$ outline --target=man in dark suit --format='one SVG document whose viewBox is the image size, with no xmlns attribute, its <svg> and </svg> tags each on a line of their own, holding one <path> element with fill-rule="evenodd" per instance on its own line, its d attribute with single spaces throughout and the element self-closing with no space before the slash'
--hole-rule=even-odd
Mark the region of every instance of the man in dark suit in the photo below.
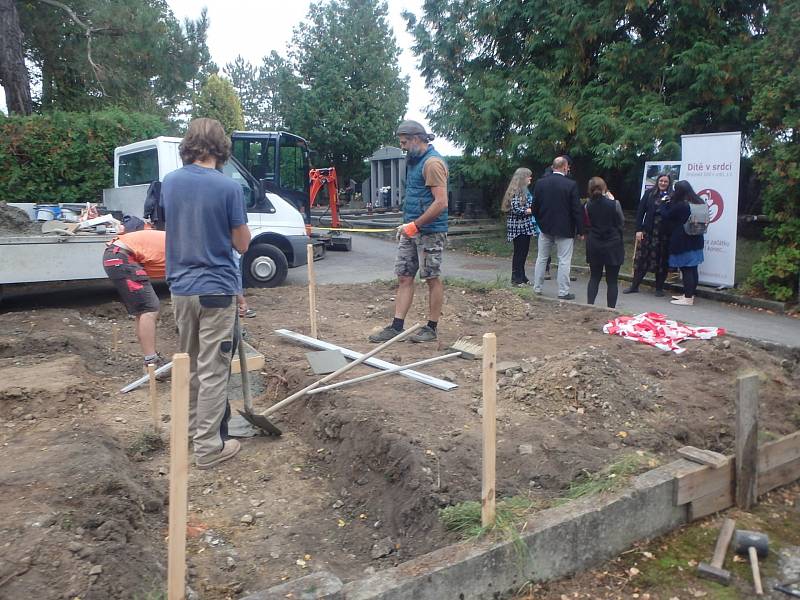
<svg viewBox="0 0 800 600">
<path fill-rule="evenodd" d="M 534 274 L 533 289 L 535 293 L 541 294 L 546 265 L 552 246 L 556 246 L 558 258 L 558 268 L 557 279 L 559 299 L 573 300 L 576 296 L 570 292 L 570 279 L 569 275 L 575 236 L 583 237 L 583 214 L 576 182 L 566 176 L 569 171 L 569 163 L 565 157 L 561 156 L 553 160 L 552 173 L 535 182 L 533 193 L 534 199 L 533 214 L 541 231 L 538 240 L 538 254 Z"/>
</svg>

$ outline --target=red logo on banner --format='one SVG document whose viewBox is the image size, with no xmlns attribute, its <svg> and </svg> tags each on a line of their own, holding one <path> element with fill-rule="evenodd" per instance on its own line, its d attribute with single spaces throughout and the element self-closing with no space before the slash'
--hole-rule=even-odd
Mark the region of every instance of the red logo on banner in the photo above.
<svg viewBox="0 0 800 600">
<path fill-rule="evenodd" d="M 698 192 L 698 196 L 705 201 L 709 208 L 710 214 L 710 223 L 714 223 L 720 219 L 724 210 L 724 204 L 723 199 L 719 192 L 710 188 L 706 188 Z"/>
</svg>

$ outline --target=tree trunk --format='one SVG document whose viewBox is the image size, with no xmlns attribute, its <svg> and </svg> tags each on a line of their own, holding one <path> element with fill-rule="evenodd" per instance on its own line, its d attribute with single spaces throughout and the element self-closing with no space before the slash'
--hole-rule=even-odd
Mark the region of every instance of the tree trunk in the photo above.
<svg viewBox="0 0 800 600">
<path fill-rule="evenodd" d="M 15 0 L 0 0 L 0 83 L 5 91 L 7 108 L 10 114 L 15 113 L 29 116 L 32 112 L 32 105 L 29 75 L 24 61 L 23 42 L 23 36 L 20 26 Z"/>
</svg>

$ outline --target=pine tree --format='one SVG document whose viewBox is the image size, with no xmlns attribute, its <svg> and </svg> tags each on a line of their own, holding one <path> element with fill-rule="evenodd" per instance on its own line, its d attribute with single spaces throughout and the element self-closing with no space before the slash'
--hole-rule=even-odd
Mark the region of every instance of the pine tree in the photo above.
<svg viewBox="0 0 800 600">
<path fill-rule="evenodd" d="M 239 54 L 233 62 L 225 65 L 223 72 L 233 87 L 241 102 L 245 126 L 249 130 L 259 129 L 259 102 L 256 94 L 255 84 L 257 76 L 257 69 Z"/>
<path fill-rule="evenodd" d="M 189 58 L 196 50 L 186 39 L 180 25 L 166 4 L 160 0 L 70 0 L 57 7 L 37 0 L 17 2 L 27 61 L 33 66 L 33 79 L 39 82 L 34 99 L 35 108 L 42 110 L 93 110 L 112 105 L 132 109 L 165 113 L 171 112 L 185 97 L 186 82 L 194 76 L 194 64 Z"/>
<path fill-rule="evenodd" d="M 407 80 L 402 77 L 397 63 L 400 52 L 387 19 L 388 10 L 385 0 L 322 0 L 311 5 L 306 20 L 295 29 L 290 57 L 294 73 L 292 77 L 279 69 L 280 108 L 287 126 L 290 130 L 311 140 L 313 147 L 318 150 L 325 164 L 332 164 L 342 176 L 348 177 L 362 168 L 362 160 L 380 146 L 394 139 L 394 130 L 404 114 L 407 102 Z"/>
</svg>

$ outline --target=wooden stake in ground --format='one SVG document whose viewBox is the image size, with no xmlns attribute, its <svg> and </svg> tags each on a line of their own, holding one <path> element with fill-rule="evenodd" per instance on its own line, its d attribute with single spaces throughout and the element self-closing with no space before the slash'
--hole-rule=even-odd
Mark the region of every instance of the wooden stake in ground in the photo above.
<svg viewBox="0 0 800 600">
<path fill-rule="evenodd" d="M 494 333 L 488 333 L 483 335 L 483 362 L 482 375 L 483 409 L 482 431 L 483 435 L 482 508 L 482 526 L 486 527 L 495 524 L 495 488 L 496 438 L 496 337 Z"/>
<path fill-rule="evenodd" d="M 157 394 L 156 376 L 155 374 L 156 368 L 154 364 L 148 364 L 147 368 L 149 380 L 149 391 L 151 414 L 155 435 L 161 435 L 161 417 Z"/>
<path fill-rule="evenodd" d="M 737 381 L 735 454 L 736 477 L 736 506 L 746 510 L 756 503 L 757 499 L 758 431 L 758 398 L 759 376 L 753 372 L 738 377 Z"/>
<path fill-rule="evenodd" d="M 314 267 L 314 258 L 313 245 L 308 243 L 307 248 L 307 261 L 308 277 L 309 299 L 311 337 L 318 338 L 316 308 L 316 291 Z"/>
<path fill-rule="evenodd" d="M 174 354 L 171 381 L 171 410 L 169 508 L 168 575 L 168 600 L 184 600 L 186 581 L 186 535 L 188 500 L 188 443 L 189 373 L 190 364 L 188 353 Z"/>
<path fill-rule="evenodd" d="M 115 355 L 118 351 L 119 333 L 119 325 L 115 322 L 112 327 L 112 350 Z"/>
</svg>

